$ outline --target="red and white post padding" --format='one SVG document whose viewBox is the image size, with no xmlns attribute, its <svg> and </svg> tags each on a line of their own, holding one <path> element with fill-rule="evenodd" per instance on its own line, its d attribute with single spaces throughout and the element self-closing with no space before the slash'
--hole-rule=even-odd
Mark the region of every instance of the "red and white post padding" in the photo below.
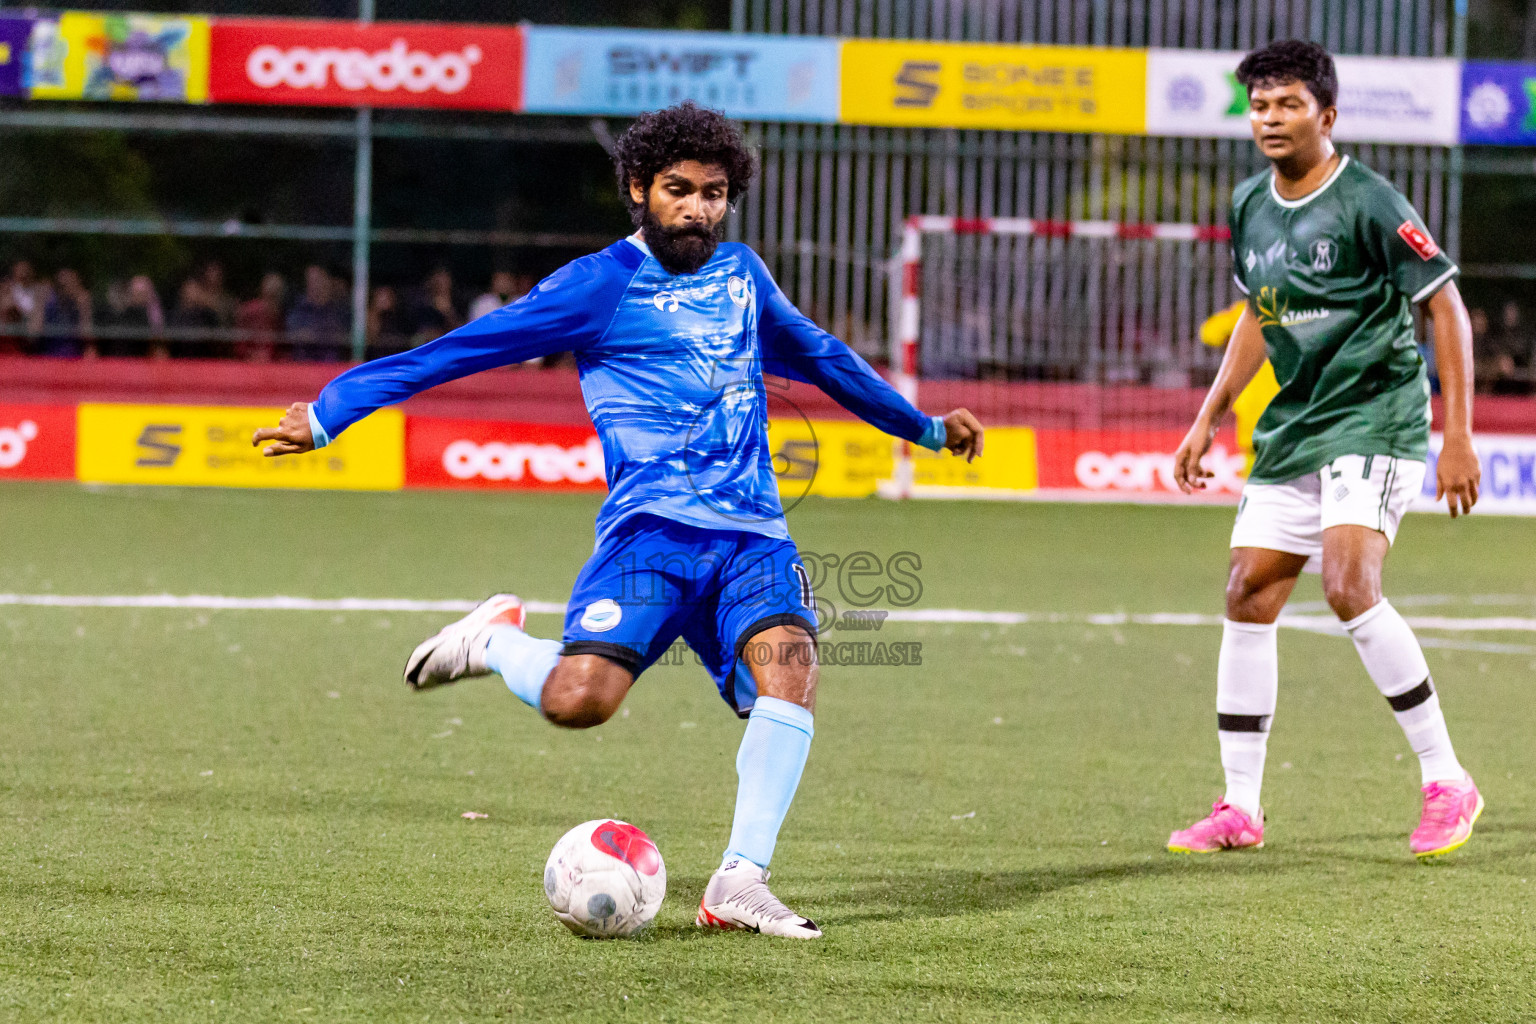
<svg viewBox="0 0 1536 1024">
<path fill-rule="evenodd" d="M 1227 242 L 1231 234 L 1227 226 L 1178 223 L 1134 223 L 1090 220 L 1056 221 L 1021 218 L 967 218 L 931 215 L 913 215 L 905 220 L 900 255 L 899 300 L 896 335 L 892 340 L 891 361 L 895 386 L 902 395 L 916 405 L 919 378 L 918 353 L 920 322 L 922 237 L 926 234 L 1029 236 L 1037 237 L 1204 242 Z M 913 474 L 909 443 L 898 443 L 894 484 L 894 496 L 907 497 L 912 494 Z"/>
</svg>

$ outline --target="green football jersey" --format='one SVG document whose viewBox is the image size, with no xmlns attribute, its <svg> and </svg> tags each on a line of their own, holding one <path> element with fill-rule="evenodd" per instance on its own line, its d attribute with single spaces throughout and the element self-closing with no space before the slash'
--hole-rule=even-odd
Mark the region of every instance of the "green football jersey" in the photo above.
<svg viewBox="0 0 1536 1024">
<path fill-rule="evenodd" d="M 1249 480 L 1277 484 L 1317 471 L 1338 456 L 1379 455 L 1422 460 L 1427 456 L 1430 393 L 1425 366 L 1414 339 L 1412 309 L 1452 279 L 1459 270 L 1434 242 L 1410 203 L 1384 178 L 1345 155 L 1325 183 L 1300 200 L 1285 200 L 1275 191 L 1270 170 L 1246 180 L 1234 190 L 1231 220 L 1234 277 L 1258 320 L 1281 389 L 1260 418 L 1253 433 L 1256 456 Z"/>
</svg>

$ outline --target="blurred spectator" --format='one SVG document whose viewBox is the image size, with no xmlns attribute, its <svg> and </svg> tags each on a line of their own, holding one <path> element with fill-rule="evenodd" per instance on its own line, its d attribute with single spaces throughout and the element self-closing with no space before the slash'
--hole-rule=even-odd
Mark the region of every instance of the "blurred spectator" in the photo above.
<svg viewBox="0 0 1536 1024">
<path fill-rule="evenodd" d="M 239 339 L 235 345 L 235 357 L 250 362 L 270 362 L 274 359 L 278 337 L 284 326 L 284 303 L 286 296 L 286 283 L 280 274 L 268 272 L 262 278 L 257 296 L 240 305 L 235 313 L 235 325 L 239 333 Z"/>
<path fill-rule="evenodd" d="M 25 335 L 34 335 L 39 332 L 47 296 L 47 286 L 38 279 L 34 269 L 28 261 L 22 260 L 13 264 L 7 277 L 0 285 L 0 333 L 0 352 L 21 352 L 26 350 Z"/>
<path fill-rule="evenodd" d="M 1536 377 L 1533 373 L 1533 338 L 1521 324 L 1521 309 L 1517 302 L 1510 300 L 1504 304 L 1497 325 L 1487 333 L 1483 359 L 1479 360 L 1486 374 L 1484 382 L 1488 390 L 1495 394 L 1529 394 L 1536 383 Z"/>
<path fill-rule="evenodd" d="M 180 358 L 207 358 L 220 353 L 222 340 L 216 336 L 222 326 L 215 308 L 199 275 L 184 280 L 178 293 L 178 299 L 168 321 L 174 343 L 173 350 Z"/>
<path fill-rule="evenodd" d="M 373 288 L 370 298 L 367 327 L 368 349 L 368 359 L 401 351 L 410 347 L 411 322 L 394 288 L 386 285 Z"/>
<path fill-rule="evenodd" d="M 320 265 L 306 267 L 304 292 L 288 311 L 285 322 L 292 359 L 296 361 L 332 361 L 341 358 L 351 324 L 350 308 L 336 280 Z"/>
<path fill-rule="evenodd" d="M 164 336 L 166 320 L 159 297 L 150 278 L 141 274 L 134 276 L 126 282 L 115 282 L 108 287 L 106 307 L 102 318 L 103 336 L 97 344 L 101 355 L 125 357 L 141 357 L 147 354 L 163 359 L 166 355 Z"/>
<path fill-rule="evenodd" d="M 523 282 L 507 271 L 496 271 L 491 278 L 489 291 L 477 297 L 473 302 L 469 311 L 469 320 L 475 320 L 520 298 L 530 290 Z"/>
<path fill-rule="evenodd" d="M 430 341 L 460 326 L 464 321 L 454 302 L 452 276 L 446 268 L 438 267 L 427 276 L 411 311 L 413 324 L 411 342 L 417 345 Z"/>
<path fill-rule="evenodd" d="M 63 267 L 54 276 L 53 287 L 44 305 L 42 335 L 37 350 L 41 355 L 67 357 L 94 356 L 94 305 L 92 297 L 77 271 Z"/>
<path fill-rule="evenodd" d="M 209 260 L 202 268 L 198 275 L 202 300 L 213 313 L 217 320 L 219 328 L 227 328 L 234 326 L 238 305 L 237 300 L 225 287 L 224 269 L 218 260 Z"/>
</svg>

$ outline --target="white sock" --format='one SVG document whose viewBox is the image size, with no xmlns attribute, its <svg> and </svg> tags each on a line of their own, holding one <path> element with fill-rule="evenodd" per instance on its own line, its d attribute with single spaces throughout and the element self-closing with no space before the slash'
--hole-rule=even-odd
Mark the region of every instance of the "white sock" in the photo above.
<svg viewBox="0 0 1536 1024">
<path fill-rule="evenodd" d="M 1456 758 L 1426 660 L 1412 630 L 1396 609 L 1384 599 L 1360 616 L 1343 624 L 1353 641 L 1366 670 L 1379 690 L 1387 699 L 1412 748 L 1420 760 L 1422 782 L 1461 780 L 1466 774 Z"/>
<path fill-rule="evenodd" d="M 1218 664 L 1217 694 L 1218 734 L 1226 783 L 1225 800 L 1257 821 L 1260 810 L 1260 796 L 1270 723 L 1277 704 L 1278 678 L 1277 625 L 1224 621 Z"/>
<path fill-rule="evenodd" d="M 563 645 L 560 641 L 532 637 L 517 627 L 508 625 L 492 627 L 485 651 L 485 661 L 487 666 L 502 676 L 508 688 L 514 695 L 537 711 L 541 711 L 541 697 L 544 684 L 560 658 Z"/>
</svg>

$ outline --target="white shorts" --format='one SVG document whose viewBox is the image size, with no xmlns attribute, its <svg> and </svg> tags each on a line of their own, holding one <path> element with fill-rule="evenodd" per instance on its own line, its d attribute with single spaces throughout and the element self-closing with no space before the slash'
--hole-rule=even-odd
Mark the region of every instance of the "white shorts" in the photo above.
<svg viewBox="0 0 1536 1024">
<path fill-rule="evenodd" d="M 1277 484 L 1248 483 L 1244 485 L 1230 546 L 1266 548 L 1308 556 L 1307 571 L 1316 571 L 1320 562 L 1324 530 L 1337 525 L 1357 525 L 1380 531 L 1392 543 L 1402 518 L 1420 492 L 1426 472 L 1426 462 L 1393 457 L 1352 455 L 1339 457 L 1318 472 Z"/>
</svg>

